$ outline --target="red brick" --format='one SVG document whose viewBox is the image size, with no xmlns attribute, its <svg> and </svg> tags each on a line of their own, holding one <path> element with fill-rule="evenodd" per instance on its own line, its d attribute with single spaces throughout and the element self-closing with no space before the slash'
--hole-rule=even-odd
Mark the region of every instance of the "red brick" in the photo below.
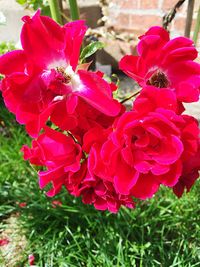
<svg viewBox="0 0 200 267">
<path fill-rule="evenodd" d="M 191 27 L 191 31 L 194 31 L 196 25 L 196 21 L 198 20 L 194 19 L 193 19 Z"/>
<path fill-rule="evenodd" d="M 114 26 L 115 28 L 120 30 L 123 29 L 129 29 L 130 27 L 130 16 L 129 14 L 125 14 L 121 13 L 121 15 L 120 13 L 116 19 L 116 22 Z"/>
<path fill-rule="evenodd" d="M 177 1 L 178 0 L 164 0 L 163 3 L 162 8 L 164 11 L 168 11 L 170 10 L 176 5 Z M 187 1 L 178 9 L 178 13 L 185 14 L 187 7 L 187 5 L 188 1 Z"/>
<path fill-rule="evenodd" d="M 174 23 L 174 30 L 180 32 L 180 34 L 184 34 L 186 19 L 184 18 L 175 18 Z"/>
<path fill-rule="evenodd" d="M 162 17 L 154 15 L 132 15 L 131 17 L 130 26 L 133 30 L 140 31 L 144 31 L 148 29 L 150 27 L 156 25 L 162 25 Z"/>
<path fill-rule="evenodd" d="M 136 9 L 138 8 L 138 4 L 139 0 L 112 0 L 111 3 L 117 4 L 117 5 L 121 7 L 119 8 L 128 9 Z"/>
<path fill-rule="evenodd" d="M 164 0 L 163 3 L 162 7 L 164 10 L 168 10 L 172 9 L 177 2 L 177 0 Z"/>
<path fill-rule="evenodd" d="M 143 9 L 154 9 L 158 8 L 158 0 L 140 0 L 140 8 Z"/>
<path fill-rule="evenodd" d="M 174 21 L 174 30 L 177 31 L 178 31 L 182 34 L 184 34 L 185 27 L 186 23 L 186 18 L 176 18 Z M 191 32 L 193 32 L 195 27 L 196 21 L 196 19 L 193 19 L 191 27 Z M 192 37 L 192 36 L 193 35 L 189 36 Z"/>
</svg>

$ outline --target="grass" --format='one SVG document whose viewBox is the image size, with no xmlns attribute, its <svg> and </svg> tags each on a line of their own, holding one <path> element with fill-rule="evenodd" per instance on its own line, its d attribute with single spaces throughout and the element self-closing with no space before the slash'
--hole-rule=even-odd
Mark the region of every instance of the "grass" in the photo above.
<svg viewBox="0 0 200 267">
<path fill-rule="evenodd" d="M 141 266 L 191 267 L 200 266 L 200 182 L 198 181 L 189 194 L 185 194 L 181 199 L 177 199 L 169 188 L 161 188 L 160 192 L 152 199 L 138 204 L 135 210 L 121 209 L 119 213 L 115 215 L 107 212 L 100 212 L 89 206 L 82 204 L 80 199 L 75 199 L 67 194 L 65 190 L 52 200 L 61 200 L 63 205 L 53 209 L 51 201 L 38 187 L 37 180 L 37 175 L 27 162 L 23 161 L 20 151 L 22 144 L 30 142 L 22 127 L 16 124 L 12 115 L 11 116 L 0 103 L 0 115 L 1 119 L 0 136 L 0 207 L 1 231 L 5 229 L 6 220 L 11 216 L 16 216 L 21 234 L 25 234 L 27 243 L 21 254 L 20 264 L 16 262 L 16 266 L 28 266 L 28 254 L 33 253 L 36 258 L 35 262 L 36 266 L 53 267 L 72 267 L 85 266 L 89 267 L 136 266 Z M 15 202 L 28 202 L 26 207 L 20 208 Z"/>
</svg>

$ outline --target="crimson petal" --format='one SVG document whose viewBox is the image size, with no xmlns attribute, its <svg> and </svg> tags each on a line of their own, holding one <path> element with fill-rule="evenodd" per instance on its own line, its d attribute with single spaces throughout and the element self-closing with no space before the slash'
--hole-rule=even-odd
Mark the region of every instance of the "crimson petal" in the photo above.
<svg viewBox="0 0 200 267">
<path fill-rule="evenodd" d="M 121 109 L 121 105 L 118 101 L 113 99 L 111 93 L 109 93 L 110 89 L 109 84 L 95 73 L 89 72 L 83 70 L 79 70 L 78 73 L 80 77 L 80 79 L 82 83 L 82 88 L 74 93 L 80 96 L 95 108 L 105 114 L 109 116 L 115 116 L 119 113 Z"/>
</svg>

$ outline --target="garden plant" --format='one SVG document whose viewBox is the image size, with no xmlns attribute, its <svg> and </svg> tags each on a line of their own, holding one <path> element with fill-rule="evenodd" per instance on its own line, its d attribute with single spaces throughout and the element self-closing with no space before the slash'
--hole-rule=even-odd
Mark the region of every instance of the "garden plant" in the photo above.
<svg viewBox="0 0 200 267">
<path fill-rule="evenodd" d="M 87 28 L 84 20 L 78 20 L 78 11 L 76 1 L 70 1 L 73 21 L 61 25 L 59 9 L 55 1 L 50 1 L 51 17 L 42 15 L 38 9 L 33 16 L 24 16 L 21 34 L 21 48 L 4 53 L 0 58 L 0 72 L 2 76 L 0 87 L 5 106 L 15 117 L 17 123 L 25 126 L 26 133 L 15 125 L 16 136 L 23 136 L 24 145 L 21 149 L 24 159 L 29 161 L 33 168 L 25 164 L 16 170 L 27 174 L 25 187 L 31 185 L 17 209 L 24 210 L 22 216 L 28 216 L 35 232 L 43 235 L 42 239 L 49 240 L 48 231 L 44 233 L 42 228 L 34 228 L 39 216 L 50 219 L 51 226 L 59 236 L 61 247 L 60 252 L 52 266 L 130 266 L 156 266 L 166 261 L 162 243 L 157 251 L 161 254 L 158 260 L 154 260 L 148 265 L 146 260 L 154 255 L 144 256 L 145 251 L 152 245 L 151 240 L 144 236 L 144 228 L 152 233 L 151 227 L 145 219 L 147 215 L 154 216 L 158 207 L 164 205 L 162 212 L 164 220 L 172 222 L 167 229 L 175 234 L 174 225 L 181 223 L 178 218 L 171 218 L 167 211 L 179 212 L 187 206 L 190 216 L 194 207 L 190 206 L 193 198 L 197 196 L 191 192 L 191 201 L 186 201 L 185 192 L 189 192 L 199 176 L 200 164 L 200 145 L 198 120 L 185 112 L 185 103 L 198 102 L 200 93 L 200 64 L 194 60 L 199 56 L 192 40 L 182 36 L 171 39 L 168 31 L 159 26 L 150 27 L 140 38 L 137 47 L 137 55 L 126 55 L 119 61 L 119 69 L 136 82 L 139 89 L 123 99 L 118 98 L 118 84 L 101 72 L 91 70 L 87 59 L 103 45 L 99 42 L 92 42 L 84 47 L 84 38 Z M 173 255 L 165 266 L 196 266 L 198 255 L 193 264 L 190 253 L 179 258 L 179 250 L 176 259 Z M 69 248 L 72 244 L 79 250 L 73 255 L 70 251 L 68 257 L 64 259 L 65 235 L 70 233 Z M 139 235 L 143 235 L 142 247 L 132 246 L 129 238 L 134 230 L 134 226 Z M 117 250 L 118 256 L 105 257 L 106 253 L 117 255 L 111 245 L 110 252 L 106 252 L 106 237 L 110 241 L 118 239 Z M 89 241 L 94 234 L 94 248 L 85 260 L 81 241 L 86 244 L 86 250 L 90 250 Z M 190 218 L 195 230 L 191 235 L 191 247 L 195 246 L 193 234 L 199 236 L 199 225 Z M 10 188 L 8 195 L 20 197 L 21 192 L 17 184 Z M 91 233 L 86 232 L 82 235 L 78 220 L 82 216 L 83 225 L 88 225 Z M 104 233 L 94 232 L 97 226 L 106 231 L 101 253 L 99 242 Z M 116 237 L 110 234 L 124 221 L 127 229 L 121 229 Z M 48 199 L 32 180 L 35 179 L 35 172 L 37 172 L 40 189 L 44 190 Z M 4 108 L 2 123 L 12 116 Z M 171 190 L 175 196 L 169 201 L 165 190 Z M 141 232 L 136 224 L 137 216 L 142 220 Z M 15 139 L 15 132 L 8 133 L 4 131 L 2 135 L 6 137 L 10 135 Z M 178 249 L 184 251 L 188 249 L 184 241 Z M 76 234 L 71 233 L 70 224 L 75 225 Z M 176 199 L 183 196 L 183 201 L 175 205 Z M 77 218 L 73 222 L 69 220 L 70 213 Z M 132 106 L 128 110 L 126 102 L 132 100 Z M 36 204 L 28 204 L 30 191 L 32 200 Z M 97 214 L 99 221 L 94 223 L 92 217 Z M 22 162 L 18 153 L 14 162 Z M 154 229 L 160 225 L 156 221 L 152 221 Z M 158 233 L 164 238 L 165 227 Z M 107 225 L 99 226 L 103 220 L 107 220 Z M 32 255 L 29 260 L 33 265 L 35 259 Z M 59 233 L 60 224 L 66 229 Z M 96 210 L 80 202 L 94 206 Z M 67 228 L 64 223 L 64 219 L 69 222 Z M 129 218 L 133 224 L 128 227 Z M 41 261 L 41 256 L 38 249 L 37 254 Z M 18 144 L 18 148 L 22 141 L 19 137 Z M 116 224 L 112 225 L 113 215 Z M 6 148 L 12 151 L 12 145 Z M 59 209 L 64 205 L 63 213 Z M 180 244 L 181 234 L 177 239 Z M 66 191 L 74 197 L 67 196 Z M 2 208 L 4 216 L 6 208 Z M 2 143 L 2 149 L 7 145 Z M 8 205 L 12 212 L 14 208 Z M 42 260 L 40 266 L 45 266 Z M 3 195 L 4 200 L 8 197 Z"/>
</svg>

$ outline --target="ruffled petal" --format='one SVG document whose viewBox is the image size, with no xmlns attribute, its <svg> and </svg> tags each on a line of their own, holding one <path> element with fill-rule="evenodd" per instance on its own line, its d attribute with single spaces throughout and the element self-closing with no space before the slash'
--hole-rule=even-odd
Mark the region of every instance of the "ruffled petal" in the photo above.
<svg viewBox="0 0 200 267">
<path fill-rule="evenodd" d="M 72 67 L 74 71 L 76 67 L 78 62 L 80 51 L 81 46 L 83 41 L 84 36 L 87 29 L 85 22 L 80 20 L 81 21 L 76 21 L 68 23 L 64 26 L 65 32 L 65 46 L 64 51 L 66 59 L 69 63 Z"/>
<path fill-rule="evenodd" d="M 142 200 L 153 197 L 154 194 L 158 191 L 159 187 L 159 183 L 152 174 L 149 173 L 145 175 L 141 175 L 138 180 L 134 187 L 132 188 L 131 193 L 134 197 L 142 199 Z"/>
<path fill-rule="evenodd" d="M 123 159 L 119 159 L 119 160 L 116 165 L 116 174 L 114 178 L 114 184 L 116 191 L 120 194 L 126 195 L 130 194 L 130 191 L 137 181 L 139 176 L 139 174 L 134 168 L 129 166 Z"/>
<path fill-rule="evenodd" d="M 24 25 L 22 29 L 21 36 L 21 43 L 23 48 L 25 52 L 31 60 L 35 62 L 35 64 L 41 68 L 55 61 L 59 60 L 64 59 L 64 55 L 62 51 L 64 50 L 65 44 L 65 36 L 63 28 L 58 24 L 50 18 L 45 16 L 40 16 L 40 10 L 38 10 L 32 18 L 28 16 L 23 17 Z"/>
<path fill-rule="evenodd" d="M 9 75 L 13 73 L 14 72 L 24 72 L 27 59 L 25 54 L 23 50 L 14 50 L 16 51 L 12 51 L 5 54 L 0 57 L 0 73 L 5 75 Z"/>
</svg>

